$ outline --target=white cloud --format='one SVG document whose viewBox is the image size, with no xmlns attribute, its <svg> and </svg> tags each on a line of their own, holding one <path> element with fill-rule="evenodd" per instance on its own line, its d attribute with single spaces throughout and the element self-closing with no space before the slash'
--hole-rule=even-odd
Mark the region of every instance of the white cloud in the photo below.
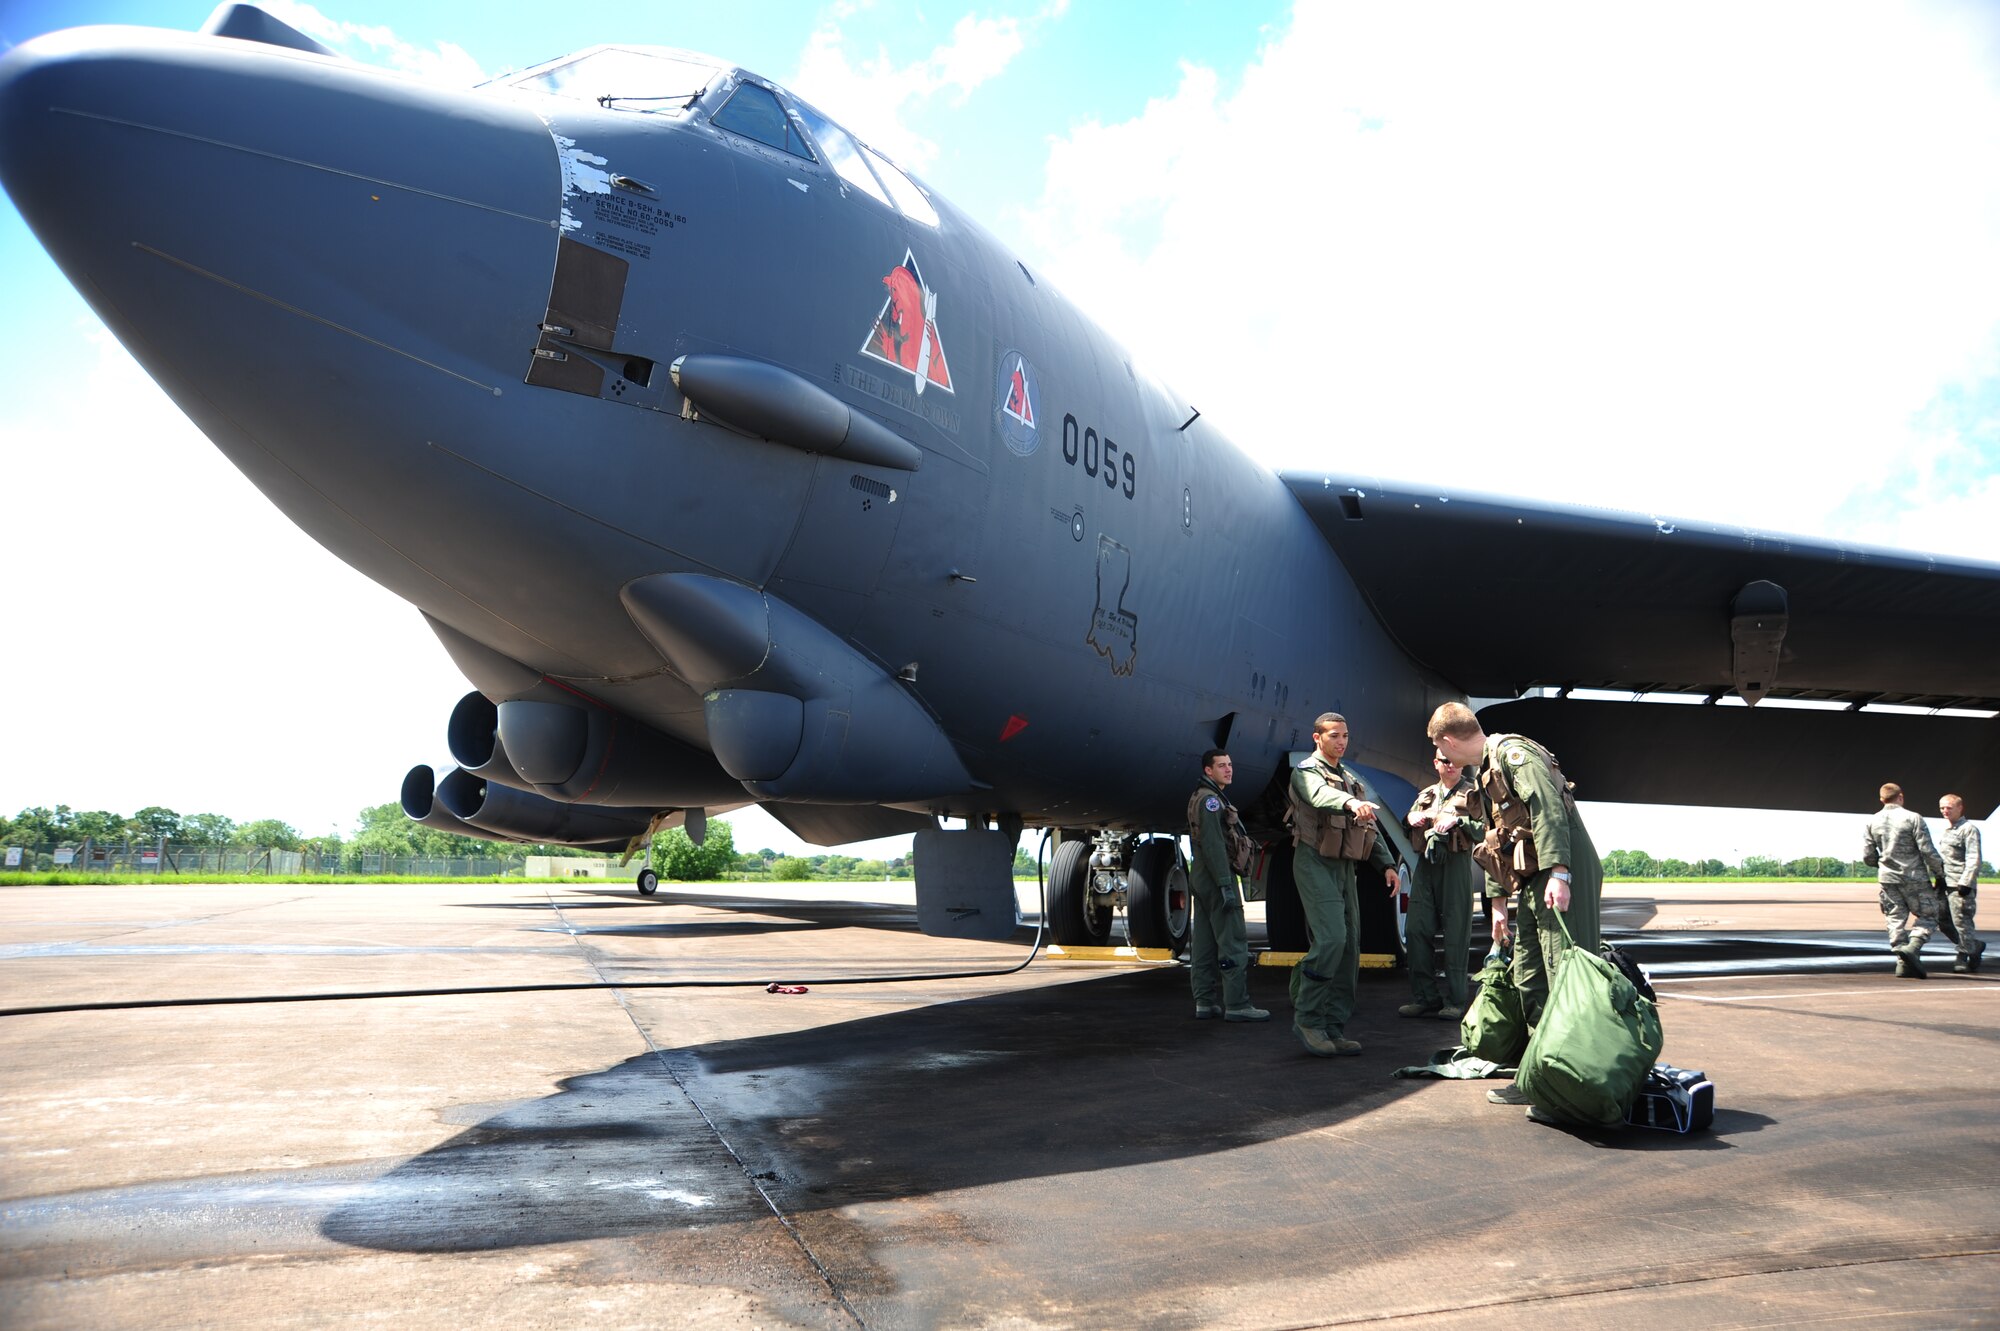
<svg viewBox="0 0 2000 1331">
<path fill-rule="evenodd" d="M 966 96 L 981 84 L 999 75 L 1024 47 L 1017 19 L 975 19 L 967 14 L 955 25 L 951 43 L 936 50 L 932 56 L 934 90 L 951 90 L 957 104 L 962 104 Z"/>
<path fill-rule="evenodd" d="M 485 81 L 488 76 L 462 47 L 448 41 L 425 48 L 400 38 L 393 29 L 383 25 L 365 25 L 332 19 L 304 0 L 263 0 L 262 6 L 275 17 L 333 49 L 431 81 L 464 87 Z"/>
<path fill-rule="evenodd" d="M 899 66 L 880 45 L 873 56 L 852 56 L 840 23 L 855 11 L 837 9 L 811 36 L 789 85 L 886 155 L 919 172 L 938 157 L 939 146 L 907 123 L 910 115 L 939 94 L 948 94 L 953 105 L 961 104 L 972 91 L 1001 74 L 1025 46 L 1022 20 L 1012 17 L 978 19 L 968 15 L 957 21 L 949 41 L 916 60 Z"/>
<path fill-rule="evenodd" d="M 322 550 L 271 506 L 207 441 L 96 322 L 81 315 L 59 334 L 82 381 L 35 381 L 0 411 L 0 434 L 25 444 L 10 451 L 10 516 L 0 530 L 0 553 L 37 605 L 9 646 L 4 673 L 11 696 L 43 701 L 14 708 L 7 729 L 8 762 L 0 767 L 0 810 L 61 802 L 128 813 L 150 804 L 245 819 L 281 817 L 310 834 L 349 829 L 359 808 L 395 799 L 406 766 L 443 752 L 444 719 L 465 686 L 416 612 Z"/>
<path fill-rule="evenodd" d="M 2000 156 L 2000 100 L 1967 11 L 1811 5 L 1653 9 L 1599 5 L 1399 7 L 1307 3 L 1241 74 L 1186 67 L 1177 90 L 1121 125 L 1084 124 L 1051 144 L 1045 194 L 1019 221 L 1040 266 L 1243 445 L 1274 464 L 1408 476 L 1440 468 L 1462 486 L 1657 507 L 1682 516 L 1815 530 L 1939 443 L 1920 416 L 1935 397 L 1984 374 L 2000 300 L 2000 197 L 1993 175 L 1966 166 Z M 1991 530 L 1962 553 L 2000 557 Z M 2000 465 L 1987 443 L 1980 476 Z"/>
</svg>

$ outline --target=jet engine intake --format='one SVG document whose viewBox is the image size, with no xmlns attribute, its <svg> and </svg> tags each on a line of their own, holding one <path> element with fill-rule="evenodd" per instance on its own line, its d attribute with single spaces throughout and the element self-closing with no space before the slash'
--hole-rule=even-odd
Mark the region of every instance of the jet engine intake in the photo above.
<svg viewBox="0 0 2000 1331">
<path fill-rule="evenodd" d="M 523 790 L 533 789 L 533 784 L 520 774 L 508 759 L 498 734 L 498 711 L 496 705 L 479 691 L 472 691 L 463 696 L 453 710 L 448 722 L 447 743 L 450 752 L 461 768 L 485 779 Z"/>
</svg>

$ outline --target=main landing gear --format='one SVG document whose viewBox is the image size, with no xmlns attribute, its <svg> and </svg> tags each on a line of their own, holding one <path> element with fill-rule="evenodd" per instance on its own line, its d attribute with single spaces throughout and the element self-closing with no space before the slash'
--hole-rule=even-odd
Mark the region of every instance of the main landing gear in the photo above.
<svg viewBox="0 0 2000 1331">
<path fill-rule="evenodd" d="M 1112 830 L 1089 832 L 1066 830 L 1052 857 L 1048 886 L 1048 928 L 1055 943 L 1072 946 L 1107 946 L 1112 940 L 1114 916 L 1124 910 L 1127 942 L 1136 947 L 1182 950 L 1188 939 L 1191 903 L 1186 871 L 1177 839 L 1169 837 L 1140 838 Z"/>
</svg>

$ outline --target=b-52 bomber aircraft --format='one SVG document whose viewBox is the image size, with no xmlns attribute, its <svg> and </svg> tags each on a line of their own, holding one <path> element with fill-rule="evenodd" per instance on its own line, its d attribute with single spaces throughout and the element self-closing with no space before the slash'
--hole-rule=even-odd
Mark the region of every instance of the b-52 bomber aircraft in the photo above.
<svg viewBox="0 0 2000 1331">
<path fill-rule="evenodd" d="M 1327 439 L 1323 471 L 1275 475 L 1249 458 L 971 219 L 812 105 L 745 69 L 671 49 L 603 45 L 470 90 L 447 90 L 342 58 L 251 6 L 223 5 L 200 34 L 97 27 L 41 36 L 0 60 L 0 179 L 44 245 L 122 343 L 232 462 L 317 541 L 422 612 L 473 687 L 449 722 L 456 770 L 411 772 L 403 807 L 424 822 L 480 836 L 615 847 L 755 801 L 806 840 L 827 845 L 915 830 L 919 918 L 934 933 L 999 938 L 1015 928 L 1011 851 L 1024 826 L 1061 829 L 1048 884 L 1056 939 L 1100 942 L 1122 908 L 1132 942 L 1171 946 L 1187 927 L 1178 836 L 1203 749 L 1228 748 L 1243 798 L 1274 840 L 1287 764 L 1322 711 L 1345 713 L 1359 738 L 1351 757 L 1395 810 L 1429 771 L 1423 721 L 1442 700 L 1471 698 L 1490 732 L 1525 731 L 1550 745 L 1587 799 L 1813 809 L 1861 809 L 1884 774 L 1991 809 L 2000 788 L 2000 566 L 1370 481 L 1357 469 L 1367 441 Z M 1577 689 L 1692 695 L 1706 706 L 1574 698 Z M 1744 707 L 1770 698 L 1835 701 L 1837 711 Z"/>
</svg>

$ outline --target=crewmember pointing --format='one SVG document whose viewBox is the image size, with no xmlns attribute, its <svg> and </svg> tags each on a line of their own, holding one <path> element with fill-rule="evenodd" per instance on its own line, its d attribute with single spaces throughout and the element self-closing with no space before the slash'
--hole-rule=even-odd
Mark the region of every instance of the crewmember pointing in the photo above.
<svg viewBox="0 0 2000 1331">
<path fill-rule="evenodd" d="M 1359 1054 L 1362 1044 L 1343 1035 L 1355 1005 L 1359 970 L 1359 909 L 1356 864 L 1363 859 L 1383 869 L 1392 895 L 1401 889 L 1394 858 L 1376 823 L 1378 806 L 1364 798 L 1361 780 L 1341 762 L 1350 740 L 1346 718 L 1329 711 L 1314 720 L 1314 752 L 1293 769 L 1289 792 L 1295 847 L 1295 878 L 1310 937 L 1310 948 L 1293 972 L 1294 1031 L 1309 1052 L 1320 1057 Z"/>
</svg>

